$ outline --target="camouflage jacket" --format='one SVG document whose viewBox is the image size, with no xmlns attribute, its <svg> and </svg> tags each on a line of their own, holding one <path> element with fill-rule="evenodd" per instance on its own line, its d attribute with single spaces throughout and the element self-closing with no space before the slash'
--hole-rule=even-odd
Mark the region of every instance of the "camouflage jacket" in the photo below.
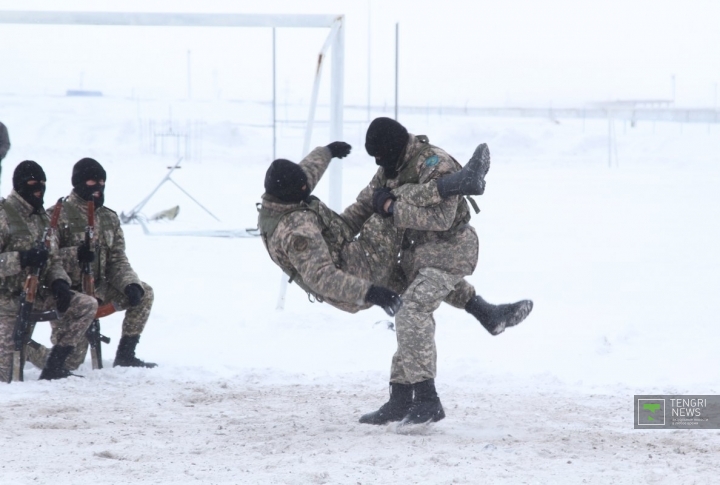
<svg viewBox="0 0 720 485">
<path fill-rule="evenodd" d="M 141 284 L 140 280 L 132 268 L 125 253 L 125 240 L 118 216 L 115 212 L 103 206 L 95 210 L 95 260 L 93 264 L 93 271 L 97 287 L 100 292 L 104 285 L 110 285 L 122 293 L 127 285 L 132 283 Z M 81 198 L 73 191 L 64 201 L 57 232 L 60 248 L 60 255 L 63 267 L 72 280 L 72 288 L 80 289 L 82 282 L 82 273 L 77 257 L 78 246 L 84 242 L 87 223 L 87 202 Z M 51 213 L 54 207 L 50 207 L 47 213 Z"/>
<path fill-rule="evenodd" d="M 37 211 L 14 190 L 0 205 L 0 291 L 8 293 L 20 293 L 31 268 L 22 269 L 20 261 L 20 251 L 25 251 L 30 249 L 42 238 L 45 228 L 49 226 L 50 218 L 44 211 Z M 63 268 L 59 257 L 57 236 L 53 235 L 51 239 L 49 259 L 39 279 L 42 291 L 54 281 L 60 279 L 71 282 Z"/>
<path fill-rule="evenodd" d="M 391 188 L 397 199 L 394 204 L 393 219 L 395 227 L 405 230 L 405 239 L 416 245 L 441 238 L 445 241 L 452 237 L 452 232 L 470 221 L 470 213 L 466 200 L 456 195 L 443 200 L 437 192 L 435 180 L 446 174 L 453 173 L 461 169 L 461 165 L 442 149 L 430 145 L 425 137 L 410 135 L 408 143 L 402 155 L 397 177 L 393 179 L 386 178 L 383 169 L 379 169 L 367 187 L 361 191 L 355 202 L 342 213 L 342 217 L 354 231 L 359 232 L 365 222 L 373 213 L 372 197 L 376 188 L 385 187 Z"/>
<path fill-rule="evenodd" d="M 258 226 L 261 230 L 264 243 L 272 260 L 309 293 L 330 304 L 345 311 L 355 312 L 362 303 L 372 283 L 340 270 L 340 255 L 344 244 L 352 239 L 353 233 L 343 220 L 318 199 L 313 197 L 307 201 L 298 203 L 286 203 L 268 194 L 263 194 Z M 327 167 L 331 159 L 330 151 L 324 147 L 318 147 L 299 163 L 307 175 L 310 192 L 314 189 Z"/>
</svg>

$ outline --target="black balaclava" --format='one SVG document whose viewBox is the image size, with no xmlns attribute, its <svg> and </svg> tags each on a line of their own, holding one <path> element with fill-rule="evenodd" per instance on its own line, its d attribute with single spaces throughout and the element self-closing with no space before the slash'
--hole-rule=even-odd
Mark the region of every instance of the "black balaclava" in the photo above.
<svg viewBox="0 0 720 485">
<path fill-rule="evenodd" d="M 20 163 L 16 168 L 13 175 L 13 187 L 16 192 L 37 211 L 43 210 L 44 194 L 46 189 L 45 184 L 39 184 L 46 181 L 46 176 L 41 166 L 33 161 L 27 160 Z M 39 181 L 34 185 L 28 185 L 27 182 L 31 180 Z M 33 194 L 38 191 L 42 192 L 39 198 Z"/>
<path fill-rule="evenodd" d="M 93 200 L 96 208 L 102 207 L 104 203 L 104 192 L 105 186 L 100 184 L 99 181 L 106 181 L 106 173 L 102 166 L 95 160 L 91 158 L 83 158 L 74 165 L 71 179 L 74 190 L 74 192 L 84 200 L 88 201 Z M 85 183 L 89 180 L 93 180 L 97 182 L 94 186 L 89 186 Z M 99 197 L 93 197 L 93 192 L 99 192 Z"/>
<path fill-rule="evenodd" d="M 399 159 L 408 142 L 409 136 L 407 129 L 395 120 L 385 117 L 379 117 L 372 121 L 367 131 L 365 147 L 368 154 L 376 158 L 376 164 L 383 168 L 385 176 L 390 179 L 394 178 L 398 175 L 397 168 Z"/>
<path fill-rule="evenodd" d="M 307 176 L 302 168 L 297 164 L 285 159 L 278 159 L 272 162 L 266 173 L 264 184 L 266 192 L 285 202 L 297 203 L 306 199 L 310 193 L 307 180 Z"/>
</svg>

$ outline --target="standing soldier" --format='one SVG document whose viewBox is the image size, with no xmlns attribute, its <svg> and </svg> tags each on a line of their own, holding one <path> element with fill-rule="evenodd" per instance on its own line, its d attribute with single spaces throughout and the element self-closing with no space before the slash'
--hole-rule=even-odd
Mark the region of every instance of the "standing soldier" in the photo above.
<svg viewBox="0 0 720 485">
<path fill-rule="evenodd" d="M 51 323 L 54 330 L 54 344 L 42 369 L 40 379 L 60 379 L 71 375 L 64 365 L 67 358 L 81 342 L 85 342 L 85 333 L 92 321 L 97 309 L 97 302 L 93 298 L 70 290 L 70 279 L 64 270 L 58 254 L 57 239 L 52 235 L 49 249 L 36 245 L 49 225 L 49 218 L 43 208 L 43 200 L 46 187 L 46 178 L 43 169 L 35 161 L 24 161 L 16 167 L 13 177 L 13 190 L 7 199 L 0 200 L 0 378 L 9 383 L 11 376 L 13 341 L 13 332 L 19 310 L 19 296 L 26 278 L 30 272 L 40 268 L 39 285 L 35 301 L 34 310 L 48 310 L 55 306 L 61 317 Z"/>
<path fill-rule="evenodd" d="M 366 136 L 366 149 L 380 168 L 370 183 L 359 195 L 356 202 L 342 212 L 342 218 L 357 232 L 375 213 L 392 221 L 394 228 L 400 232 L 403 243 L 400 265 L 406 280 L 401 287 L 391 287 L 401 293 L 404 304 L 396 316 L 395 323 L 398 348 L 392 360 L 390 382 L 390 400 L 377 410 L 361 417 L 360 423 L 379 424 L 402 420 L 406 425 L 442 420 L 445 414 L 435 388 L 437 354 L 434 340 L 435 324 L 433 313 L 444 300 L 471 313 L 494 335 L 522 321 L 532 309 L 532 302 L 527 300 L 508 305 L 491 305 L 482 299 L 463 277 L 473 273 L 478 259 L 478 240 L 474 228 L 469 225 L 470 214 L 467 202 L 457 190 L 455 178 L 450 175 L 443 181 L 442 176 L 458 172 L 462 166 L 443 150 L 429 144 L 427 137 L 411 135 L 398 121 L 387 118 L 377 118 L 370 124 Z M 417 197 L 418 187 L 435 184 L 439 197 Z M 482 144 L 475 156 L 487 159 L 486 172 L 489 167 L 489 152 Z"/>
<path fill-rule="evenodd" d="M 72 288 L 79 292 L 82 286 L 81 264 L 92 263 L 96 282 L 95 295 L 99 301 L 107 303 L 112 302 L 117 310 L 126 310 L 122 327 L 122 333 L 113 366 L 154 368 L 157 364 L 143 361 L 135 356 L 135 350 L 150 313 L 154 298 L 153 288 L 141 281 L 133 270 L 125 253 L 125 241 L 118 216 L 115 212 L 104 206 L 104 196 L 106 173 L 100 163 L 90 158 L 83 158 L 74 165 L 72 175 L 73 191 L 64 201 L 58 231 L 61 258 L 66 271 L 72 280 Z M 88 223 L 87 211 L 88 201 L 94 201 L 96 243 L 90 247 L 85 243 L 85 230 Z M 83 339 L 66 363 L 67 368 L 73 370 L 84 362 L 88 347 L 88 339 Z M 43 353 L 42 349 L 38 352 L 31 351 L 29 359 L 36 365 L 42 364 Z"/>
</svg>

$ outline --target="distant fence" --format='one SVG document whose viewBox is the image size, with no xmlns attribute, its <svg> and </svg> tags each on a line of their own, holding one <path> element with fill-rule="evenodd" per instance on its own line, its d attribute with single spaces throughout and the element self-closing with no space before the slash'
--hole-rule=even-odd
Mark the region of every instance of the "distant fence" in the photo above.
<svg viewBox="0 0 720 485">
<path fill-rule="evenodd" d="M 143 151 L 159 155 L 198 161 L 202 160 L 202 140 L 205 123 L 195 120 L 151 120 L 141 120 L 140 141 Z"/>
</svg>

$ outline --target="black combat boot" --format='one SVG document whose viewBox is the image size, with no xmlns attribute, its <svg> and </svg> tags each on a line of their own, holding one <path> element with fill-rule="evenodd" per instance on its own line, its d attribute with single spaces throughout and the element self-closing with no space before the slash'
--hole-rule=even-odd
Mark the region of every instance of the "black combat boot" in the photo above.
<svg viewBox="0 0 720 485">
<path fill-rule="evenodd" d="M 484 178 L 489 170 L 490 162 L 490 156 L 488 146 L 483 143 L 478 146 L 473 155 L 466 165 L 459 171 L 442 177 L 437 180 L 437 188 L 440 196 L 444 198 L 455 195 L 483 195 L 485 187 L 485 182 Z"/>
<path fill-rule="evenodd" d="M 122 367 L 135 367 L 154 368 L 158 364 L 142 361 L 135 356 L 135 349 L 139 341 L 140 335 L 136 335 L 134 336 L 125 336 L 121 337 L 114 362 L 113 367 L 121 366 Z"/>
<path fill-rule="evenodd" d="M 482 299 L 479 295 L 475 295 L 465 306 L 465 310 L 476 318 L 491 335 L 498 335 L 503 332 L 505 328 L 515 326 L 524 320 L 529 314 L 534 306 L 532 300 L 524 300 L 510 304 L 493 305 Z"/>
<path fill-rule="evenodd" d="M 445 418 L 445 414 L 441 403 L 436 391 L 434 383 L 434 379 L 430 379 L 414 384 L 413 383 L 414 397 L 413 403 L 408 412 L 400 424 L 401 426 L 428 423 L 438 421 Z"/>
<path fill-rule="evenodd" d="M 75 348 L 72 346 L 63 346 L 55 345 L 52 348 L 49 356 L 39 378 L 41 380 L 50 380 L 66 378 L 70 376 L 74 375 L 64 367 L 65 361 Z"/>
<path fill-rule="evenodd" d="M 389 422 L 402 420 L 407 414 L 412 404 L 413 389 L 411 385 L 406 384 L 390 383 L 390 398 L 388 402 L 384 404 L 376 411 L 363 415 L 358 422 L 365 424 L 383 425 Z"/>
</svg>

